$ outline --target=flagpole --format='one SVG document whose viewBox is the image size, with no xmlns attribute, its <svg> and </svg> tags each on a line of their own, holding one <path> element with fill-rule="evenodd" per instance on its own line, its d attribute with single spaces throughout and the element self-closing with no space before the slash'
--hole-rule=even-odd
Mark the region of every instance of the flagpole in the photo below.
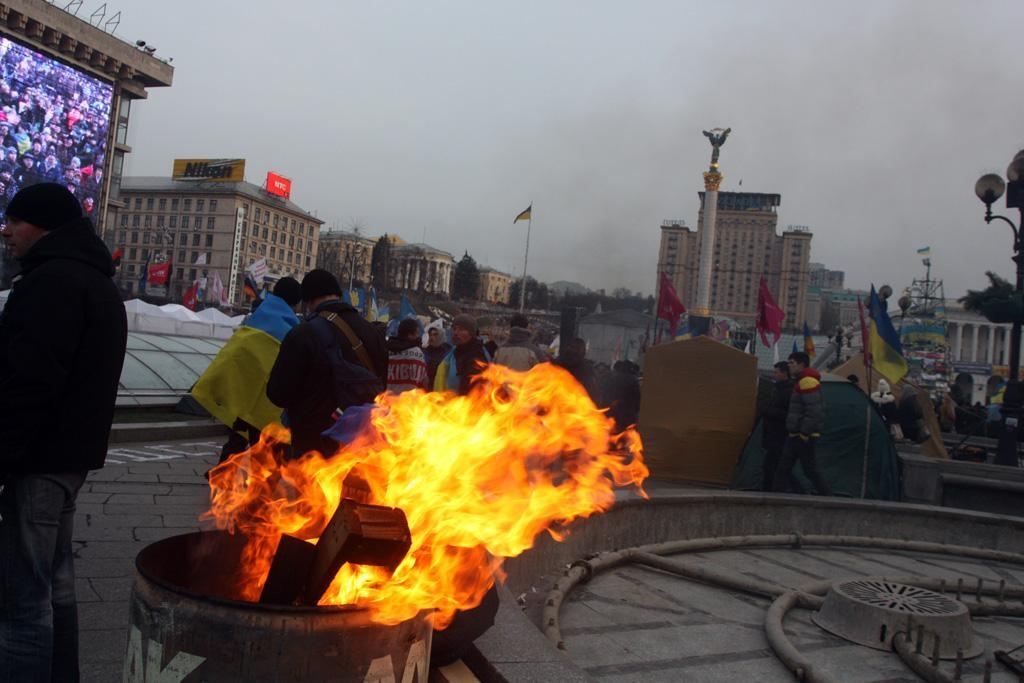
<svg viewBox="0 0 1024 683">
<path fill-rule="evenodd" d="M 521 287 L 519 308 L 520 312 L 525 312 L 525 298 L 527 283 L 527 271 L 529 248 L 530 235 L 532 227 L 532 200 L 530 206 L 530 216 L 528 219 L 528 228 L 526 242 L 526 248 L 524 258 L 524 265 L 522 283 Z"/>
</svg>

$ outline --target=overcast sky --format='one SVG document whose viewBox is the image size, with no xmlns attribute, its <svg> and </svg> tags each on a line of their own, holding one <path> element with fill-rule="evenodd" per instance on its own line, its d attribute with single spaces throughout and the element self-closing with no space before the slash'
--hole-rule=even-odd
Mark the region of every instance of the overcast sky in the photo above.
<svg viewBox="0 0 1024 683">
<path fill-rule="evenodd" d="M 811 259 L 847 272 L 847 286 L 889 283 L 899 291 L 921 268 L 914 250 L 928 245 L 949 297 L 983 284 L 986 268 L 1011 275 L 1009 229 L 986 224 L 972 185 L 981 173 L 1004 170 L 1024 141 L 1024 103 L 1020 51 L 1024 1 L 945 0 L 846 2 L 527 2 L 399 2 L 116 0 L 108 6 L 122 11 L 121 38 L 146 40 L 176 67 L 173 88 L 155 89 L 133 109 L 128 175 L 169 174 L 173 157 L 245 157 L 249 181 L 261 184 L 268 169 L 293 178 L 294 201 L 339 228 L 358 222 L 369 234 L 396 233 L 408 241 L 421 241 L 508 272 L 521 273 L 526 226 L 511 220 L 532 201 L 535 207 L 529 271 L 543 281 L 574 280 L 595 288 L 653 291 L 661 220 L 681 217 L 694 226 L 710 147 L 700 130 L 717 126 L 734 129 L 720 156 L 726 190 L 781 193 L 780 225 L 808 225 L 814 233 Z M 100 2 L 87 0 L 79 16 L 87 16 Z"/>
</svg>

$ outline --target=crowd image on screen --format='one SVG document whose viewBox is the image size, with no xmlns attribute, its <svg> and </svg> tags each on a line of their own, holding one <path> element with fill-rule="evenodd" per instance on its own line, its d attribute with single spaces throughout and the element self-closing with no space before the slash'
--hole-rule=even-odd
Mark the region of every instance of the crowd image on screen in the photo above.
<svg viewBox="0 0 1024 683">
<path fill-rule="evenodd" d="M 0 37 L 0 172 L 0 211 L 4 210 L 10 200 L 21 188 L 40 182 L 63 183 L 78 198 L 87 214 L 94 218 L 104 180 L 103 171 L 112 100 L 112 87 L 49 57 Z"/>
</svg>

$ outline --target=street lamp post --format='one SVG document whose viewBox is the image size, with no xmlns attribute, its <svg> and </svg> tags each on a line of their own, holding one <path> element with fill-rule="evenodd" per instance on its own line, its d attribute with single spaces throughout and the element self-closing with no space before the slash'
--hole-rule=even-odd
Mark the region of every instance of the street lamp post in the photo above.
<svg viewBox="0 0 1024 683">
<path fill-rule="evenodd" d="M 1007 169 L 1007 183 L 997 174 L 986 174 L 977 181 L 975 188 L 976 195 L 985 205 L 986 209 L 984 218 L 987 224 L 997 219 L 1010 225 L 1013 237 L 1013 260 L 1016 265 L 1014 300 L 1016 304 L 1012 322 L 1008 382 L 1006 386 L 1002 410 L 1004 425 L 999 441 L 995 464 L 1018 467 L 1019 461 L 1017 448 L 1019 423 L 1024 395 L 1019 377 L 1022 323 L 1021 316 L 1021 303 L 1024 298 L 1024 258 L 1020 228 L 1024 226 L 1024 150 L 1017 153 Z M 1006 208 L 1018 208 L 1021 218 L 1016 225 L 1008 217 L 992 214 L 992 204 L 1006 192 Z"/>
</svg>

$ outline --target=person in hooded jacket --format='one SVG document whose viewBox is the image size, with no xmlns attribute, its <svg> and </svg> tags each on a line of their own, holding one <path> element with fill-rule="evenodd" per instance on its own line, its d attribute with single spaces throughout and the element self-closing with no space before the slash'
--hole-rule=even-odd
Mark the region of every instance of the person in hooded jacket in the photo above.
<svg viewBox="0 0 1024 683">
<path fill-rule="evenodd" d="M 421 346 L 421 335 L 418 321 L 410 318 L 401 321 L 398 327 L 397 335 L 387 340 L 387 348 L 389 353 L 387 387 L 390 392 L 397 393 L 413 389 L 425 389 L 427 385 L 427 366 Z"/>
<path fill-rule="evenodd" d="M 819 495 L 831 495 L 832 491 L 817 467 L 815 446 L 824 428 L 824 400 L 822 394 L 820 373 L 810 366 L 809 355 L 804 352 L 795 352 L 789 355 L 788 363 L 791 375 L 796 377 L 786 420 L 788 435 L 774 480 L 773 486 L 776 491 L 787 491 L 793 486 L 792 470 L 798 460 L 803 472 Z"/>
<path fill-rule="evenodd" d="M 337 443 L 322 435 L 334 422 L 338 410 L 350 407 L 339 404 L 334 377 L 335 368 L 328 356 L 328 352 L 315 325 L 323 325 L 314 318 L 340 318 L 359 340 L 354 346 L 340 330 L 330 329 L 345 362 L 354 366 L 361 366 L 377 377 L 382 389 L 387 383 L 388 354 L 383 335 L 352 306 L 341 300 L 341 288 L 334 275 L 324 269 L 315 269 L 306 274 L 301 283 L 301 294 L 307 313 L 306 320 L 295 327 L 285 336 L 269 377 L 266 390 L 267 397 L 276 405 L 286 410 L 292 434 L 292 457 L 298 457 L 310 451 L 318 451 L 328 457 L 337 450 Z M 360 349 L 364 350 L 369 366 L 361 360 Z"/>
<path fill-rule="evenodd" d="M 452 345 L 445 340 L 445 332 L 442 326 L 430 326 L 427 330 L 427 345 L 422 349 L 424 354 L 428 374 L 427 387 L 432 389 L 435 385 L 436 372 L 439 365 L 452 349 Z"/>
<path fill-rule="evenodd" d="M 641 395 L 641 390 L 639 378 L 639 368 L 635 363 L 625 360 L 615 361 L 611 372 L 607 374 L 599 384 L 602 401 L 600 405 L 608 409 L 608 416 L 614 420 L 616 432 L 622 432 L 628 427 L 637 424 L 639 418 Z"/>
<path fill-rule="evenodd" d="M 547 355 L 533 342 L 528 320 L 525 315 L 518 313 L 511 317 L 508 341 L 498 349 L 494 355 L 494 362 L 517 371 L 527 371 L 535 365 L 547 360 Z"/>
<path fill-rule="evenodd" d="M 88 472 L 104 465 L 127 338 L 126 313 L 115 284 L 112 257 L 73 195 L 60 185 L 45 182 L 21 190 L 8 205 L 2 234 L 9 252 L 20 261 L 21 269 L 0 319 L 0 589 L 0 679 L 15 681 L 78 681 L 78 628 L 72 545 L 75 500 Z"/>
</svg>

